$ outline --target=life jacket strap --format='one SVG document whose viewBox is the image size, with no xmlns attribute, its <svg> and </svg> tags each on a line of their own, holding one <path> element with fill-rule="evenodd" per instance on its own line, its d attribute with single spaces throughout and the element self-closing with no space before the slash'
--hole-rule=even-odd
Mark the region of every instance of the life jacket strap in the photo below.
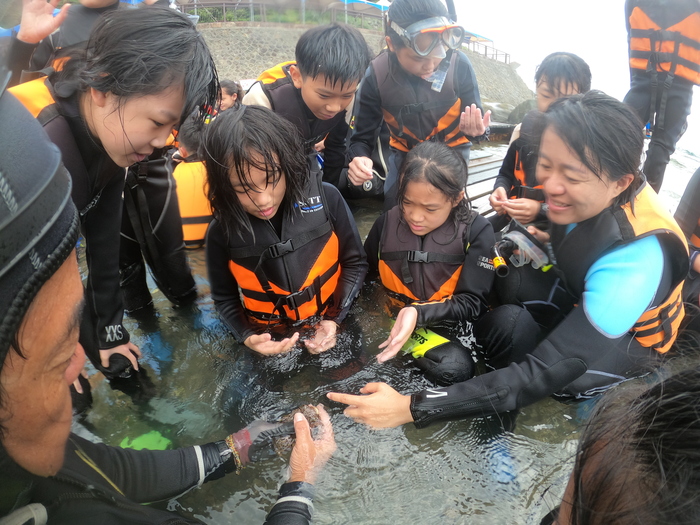
<svg viewBox="0 0 700 525">
<path fill-rule="evenodd" d="M 232 260 L 249 258 L 250 257 L 259 257 L 261 263 L 265 260 L 281 257 L 291 252 L 299 249 L 310 242 L 324 235 L 332 230 L 330 222 L 326 221 L 325 223 L 309 231 L 299 235 L 297 237 L 268 246 L 263 246 L 253 245 L 229 250 L 229 254 Z"/>
<path fill-rule="evenodd" d="M 463 264 L 464 260 L 464 255 L 456 254 L 444 254 L 415 250 L 405 251 L 383 252 L 380 255 L 380 259 L 387 261 L 398 260 L 402 261 L 401 271 L 402 275 L 402 281 L 407 284 L 413 283 L 413 278 L 410 272 L 408 262 L 422 263 L 439 262 L 454 264 Z"/>
</svg>

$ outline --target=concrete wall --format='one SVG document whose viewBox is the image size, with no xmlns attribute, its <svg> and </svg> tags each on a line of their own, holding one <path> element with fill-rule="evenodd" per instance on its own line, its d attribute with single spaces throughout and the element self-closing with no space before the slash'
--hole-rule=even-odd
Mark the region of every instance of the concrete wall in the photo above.
<svg viewBox="0 0 700 525">
<path fill-rule="evenodd" d="M 294 51 L 298 37 L 310 27 L 304 25 L 260 23 L 255 24 L 227 22 L 221 23 L 197 24 L 211 50 L 221 79 L 226 78 L 236 80 L 256 78 L 263 71 L 279 63 L 294 59 Z M 379 52 L 383 37 L 379 31 L 360 30 L 373 51 Z"/>
<path fill-rule="evenodd" d="M 303 25 L 237 22 L 221 23 L 199 24 L 199 28 L 212 51 L 221 79 L 227 78 L 235 80 L 254 79 L 263 71 L 281 62 L 293 60 L 296 42 L 301 34 L 309 27 Z M 474 53 L 467 51 L 476 73 L 482 100 L 492 109 L 501 108 L 500 120 L 505 120 L 504 116 L 520 103 L 533 97 L 533 93 L 526 86 L 513 67 L 504 63 L 482 57 Z M 383 36 L 381 32 L 360 30 L 370 46 L 376 54 L 381 50 L 383 43 Z"/>
</svg>

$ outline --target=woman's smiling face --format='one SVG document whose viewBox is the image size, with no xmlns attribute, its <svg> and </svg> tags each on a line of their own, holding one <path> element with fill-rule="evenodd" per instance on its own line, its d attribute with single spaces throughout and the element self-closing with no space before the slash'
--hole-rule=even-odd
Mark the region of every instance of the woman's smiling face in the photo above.
<svg viewBox="0 0 700 525">
<path fill-rule="evenodd" d="M 616 181 L 611 181 L 604 172 L 600 178 L 583 164 L 581 160 L 559 136 L 551 125 L 545 130 L 541 140 L 537 171 L 537 179 L 542 184 L 548 207 L 548 217 L 553 223 L 562 225 L 578 223 L 597 215 L 612 204 L 615 198 L 627 188 L 634 178 L 631 174 L 622 177 Z"/>
</svg>

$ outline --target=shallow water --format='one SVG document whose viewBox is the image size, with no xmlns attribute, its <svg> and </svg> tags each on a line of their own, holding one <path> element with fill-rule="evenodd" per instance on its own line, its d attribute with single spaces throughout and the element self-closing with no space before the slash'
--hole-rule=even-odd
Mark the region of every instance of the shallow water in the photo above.
<svg viewBox="0 0 700 525">
<path fill-rule="evenodd" d="M 174 448 L 221 439 L 256 418 L 275 419 L 300 404 L 322 402 L 329 407 L 339 448 L 318 478 L 314 524 L 451 524 L 535 523 L 559 501 L 572 465 L 579 427 L 594 403 L 565 404 L 549 398 L 521 410 L 514 416 L 440 423 L 420 431 L 411 425 L 389 430 L 374 430 L 353 422 L 342 414 L 342 407 L 326 400 L 325 393 L 334 390 L 355 393 L 368 381 L 386 381 L 404 394 L 430 386 L 406 357 L 379 365 L 374 358 L 380 352 L 377 347 L 391 328 L 383 309 L 384 294 L 377 287 L 366 286 L 353 312 L 349 327 L 340 332 L 338 348 L 315 357 L 301 350 L 263 360 L 235 343 L 217 317 L 206 280 L 204 250 L 189 251 L 201 298 L 192 307 L 176 309 L 155 289 L 156 314 L 145 319 L 126 317 L 125 324 L 144 354 L 141 364 L 149 379 L 127 393 L 115 389 L 93 372 L 94 408 L 74 428 L 114 446 L 154 430 L 173 442 Z M 170 503 L 169 507 L 208 523 L 261 523 L 275 500 L 279 484 L 286 478 L 286 459 L 275 458 L 247 467 L 239 476 L 233 475 L 205 485 Z M 370 201 L 352 205 L 363 238 L 367 233 L 381 204 Z M 683 187 L 695 167 L 679 170 L 687 180 L 665 186 L 676 192 L 681 183 Z"/>
</svg>

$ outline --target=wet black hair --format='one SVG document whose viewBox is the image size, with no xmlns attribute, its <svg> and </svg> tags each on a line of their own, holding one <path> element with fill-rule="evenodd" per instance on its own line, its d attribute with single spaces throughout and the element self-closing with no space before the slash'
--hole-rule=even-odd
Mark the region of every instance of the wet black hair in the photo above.
<svg viewBox="0 0 700 525">
<path fill-rule="evenodd" d="M 429 18 L 442 16 L 450 18 L 448 11 L 446 7 L 441 0 L 394 0 L 391 5 L 387 13 L 388 20 L 394 22 L 405 29 L 412 24 Z M 390 37 L 393 46 L 397 49 L 406 47 L 403 41 L 395 31 L 391 28 L 388 22 L 385 27 L 386 36 Z"/>
<path fill-rule="evenodd" d="M 567 52 L 556 52 L 547 56 L 537 68 L 535 75 L 535 81 L 537 86 L 544 79 L 551 90 L 558 91 L 560 86 L 563 84 L 568 87 L 574 88 L 578 93 L 584 93 L 590 90 L 592 77 L 590 69 L 587 63 L 577 55 Z"/>
<path fill-rule="evenodd" d="M 309 168 L 302 139 L 296 127 L 286 119 L 264 107 L 243 105 L 221 113 L 207 128 L 200 153 L 206 165 L 208 182 L 208 195 L 213 207 L 215 216 L 221 222 L 228 236 L 237 233 L 242 236 L 245 230 L 253 233 L 249 218 L 231 184 L 231 177 L 234 173 L 241 181 L 247 192 L 255 190 L 249 172 L 251 166 L 267 172 L 267 184 L 277 184 L 284 177 L 286 185 L 283 207 L 289 214 L 294 208 L 294 204 L 303 200 L 303 192 L 309 180 Z"/>
<path fill-rule="evenodd" d="M 225 91 L 227 95 L 231 96 L 236 93 L 237 97 L 234 105 L 239 105 L 244 95 L 243 87 L 237 81 L 226 79 L 220 81 L 220 86 L 222 91 Z"/>
<path fill-rule="evenodd" d="M 331 86 L 338 84 L 345 86 L 361 80 L 372 58 L 372 54 L 363 36 L 356 28 L 340 23 L 334 23 L 329 25 L 323 25 L 312 28 L 303 33 L 297 42 L 295 50 L 295 57 L 297 66 L 302 76 L 314 79 L 320 75 L 324 76 Z"/>
<path fill-rule="evenodd" d="M 202 137 L 204 133 L 204 125 L 197 117 L 196 113 L 191 115 L 180 125 L 177 136 L 177 141 L 187 150 L 188 156 L 199 155 L 199 151 L 201 147 Z"/>
<path fill-rule="evenodd" d="M 466 194 L 468 168 L 464 157 L 442 142 L 432 141 L 426 141 L 419 144 L 408 152 L 400 169 L 397 194 L 397 201 L 403 210 L 403 201 L 409 182 L 427 182 L 442 192 L 450 202 L 456 202 L 460 197 L 460 192 L 465 191 L 464 196 L 452 210 L 451 217 L 457 222 L 465 221 L 470 215 L 470 204 Z"/>
<path fill-rule="evenodd" d="M 643 125 L 634 111 L 627 105 L 600 91 L 593 90 L 586 93 L 561 98 L 552 103 L 544 115 L 542 125 L 542 133 L 551 128 L 579 158 L 584 165 L 600 179 L 604 177 L 615 182 L 627 174 L 631 174 L 635 177 L 629 187 L 614 199 L 613 205 L 618 206 L 631 202 L 636 191 L 642 184 L 644 179 L 640 169 L 640 162 L 644 144 Z"/>
<path fill-rule="evenodd" d="M 695 524 L 700 522 L 700 401 L 700 367 L 696 367 L 679 372 L 650 386 L 641 382 L 617 388 L 602 397 L 582 433 L 573 472 L 572 514 L 570 523 L 577 525 L 630 525 Z"/>
<path fill-rule="evenodd" d="M 188 17 L 172 9 L 153 8 L 149 9 L 118 9 L 104 14 L 96 23 L 91 32 L 86 49 L 73 53 L 62 69 L 50 77 L 59 97 L 76 89 L 83 92 L 93 88 L 101 92 L 114 94 L 123 102 L 133 97 L 157 94 L 177 83 L 183 82 L 185 103 L 181 119 L 183 120 L 198 108 L 204 118 L 203 108 L 215 105 L 219 94 L 219 85 L 215 66 L 210 52 L 203 38 Z"/>
</svg>

